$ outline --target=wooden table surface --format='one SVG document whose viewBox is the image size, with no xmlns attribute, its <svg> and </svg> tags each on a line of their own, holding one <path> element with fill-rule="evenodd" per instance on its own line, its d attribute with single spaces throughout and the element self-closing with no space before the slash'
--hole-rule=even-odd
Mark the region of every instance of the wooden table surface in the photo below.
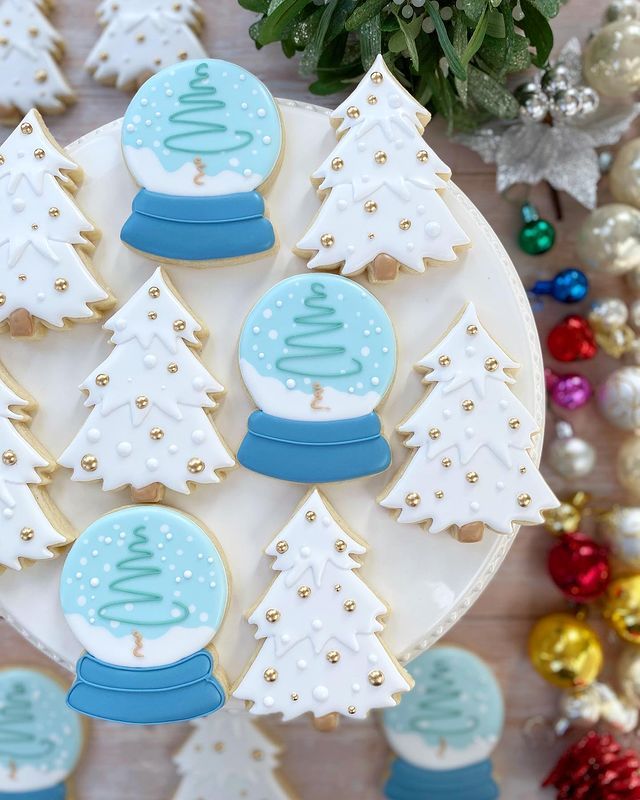
<svg viewBox="0 0 640 800">
<path fill-rule="evenodd" d="M 546 612 L 563 609 L 563 603 L 547 575 L 544 564 L 550 538 L 543 529 L 523 529 L 504 566 L 477 603 L 446 638 L 470 648 L 494 667 L 506 695 L 507 727 L 494 759 L 505 800 L 534 800 L 552 796 L 537 786 L 564 743 L 548 743 L 546 736 L 525 736 L 525 724 L 534 717 L 552 718 L 559 693 L 545 685 L 528 664 L 525 641 L 533 621 Z M 388 753 L 374 719 L 366 723 L 344 724 L 333 734 L 318 734 L 306 720 L 270 727 L 287 747 L 283 768 L 301 800 L 320 800 L 329 796 L 344 800 L 376 800 Z M 79 800 L 170 800 L 177 781 L 170 757 L 188 733 L 187 725 L 140 728 L 94 723 L 91 739 L 77 782 Z M 509 250 L 526 285 L 575 263 L 574 239 L 577 224 L 586 211 L 564 196 L 564 221 L 558 224 L 558 242 L 551 252 L 537 260 L 522 255 L 514 241 L 519 226 L 518 207 L 496 197 L 493 170 L 472 153 L 447 141 L 437 120 L 428 129 L 429 142 L 453 169 L 455 180 L 482 211 Z M 69 50 L 63 66 L 80 100 L 66 115 L 48 120 L 54 134 L 64 143 L 124 113 L 129 97 L 115 90 L 97 85 L 83 70 L 83 62 L 98 33 L 91 0 L 60 0 L 52 21 L 65 35 Z M 234 0 L 200 0 L 209 21 L 203 37 L 212 55 L 241 63 L 264 80 L 276 96 L 313 100 L 297 73 L 295 62 L 286 60 L 276 44 L 257 52 L 246 33 L 253 16 L 240 8 Z M 599 460 L 594 473 L 579 484 L 599 496 L 625 500 L 616 482 L 612 465 L 620 437 L 599 419 L 593 406 L 571 415 L 576 431 L 597 444 Z M 570 0 L 554 24 L 558 46 L 575 34 L 584 41 L 606 8 L 606 0 Z M 17 662 L 52 668 L 50 663 L 5 623 L 0 623 L 0 666 Z M 542 334 L 567 311 L 551 301 L 537 314 Z M 592 296 L 624 293 L 622 281 L 594 280 Z M 595 378 L 606 373 L 615 365 L 604 355 L 583 371 Z M 544 215 L 554 219 L 546 191 L 537 188 L 533 197 Z M 567 488 L 546 468 L 546 473 L 557 492 Z M 599 196 L 606 199 L 606 181 Z M 335 97 L 320 102 L 336 105 Z"/>
</svg>

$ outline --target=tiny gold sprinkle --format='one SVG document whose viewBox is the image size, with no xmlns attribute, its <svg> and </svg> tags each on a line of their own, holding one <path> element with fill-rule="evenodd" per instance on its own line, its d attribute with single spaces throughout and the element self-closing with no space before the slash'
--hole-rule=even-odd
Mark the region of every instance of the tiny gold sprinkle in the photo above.
<svg viewBox="0 0 640 800">
<path fill-rule="evenodd" d="M 364 203 L 364 210 L 368 213 L 375 213 L 378 208 L 378 204 L 374 201 L 370 200 Z"/>
<path fill-rule="evenodd" d="M 23 122 L 20 127 L 21 132 L 25 135 L 29 135 L 33 133 L 33 129 L 32 125 L 28 122 Z"/>
<path fill-rule="evenodd" d="M 528 469 L 524 466 L 521 466 L 519 469 L 520 474 L 526 474 L 527 470 Z"/>
<path fill-rule="evenodd" d="M 497 359 L 493 357 L 490 357 L 485 360 L 484 364 L 486 371 L 493 372 L 497 370 L 499 365 Z"/>
<path fill-rule="evenodd" d="M 405 231 L 411 228 L 411 222 L 408 218 L 404 218 L 399 221 L 399 226 L 401 230 Z"/>
<path fill-rule="evenodd" d="M 139 43 L 144 43 L 146 39 L 145 35 L 144 34 L 140 34 L 136 36 L 136 41 Z"/>
<path fill-rule="evenodd" d="M 6 301 L 6 295 L 2 294 L 0 294 L 0 306 L 4 305 Z"/>
<path fill-rule="evenodd" d="M 12 450 L 7 450 L 3 452 L 2 459 L 3 463 L 6 465 L 12 466 L 16 464 L 18 459 L 16 453 Z"/>
<path fill-rule="evenodd" d="M 529 506 L 532 501 L 531 496 L 527 493 L 522 493 L 517 496 L 518 503 L 522 508 Z"/>
<path fill-rule="evenodd" d="M 151 298 L 156 299 L 160 296 L 160 288 L 156 286 L 153 286 L 149 288 L 148 293 Z"/>
<path fill-rule="evenodd" d="M 33 539 L 35 534 L 33 528 L 27 527 L 23 527 L 20 533 L 20 538 L 24 541 L 29 541 Z"/>
<path fill-rule="evenodd" d="M 56 218 L 60 216 L 60 210 L 56 207 L 51 207 L 48 212 L 50 217 Z"/>
<path fill-rule="evenodd" d="M 269 623 L 276 623 L 280 619 L 281 613 L 276 609 L 272 608 L 267 610 L 265 615 L 266 619 Z"/>
<path fill-rule="evenodd" d="M 213 746 L 214 751 L 219 753 L 224 751 L 224 743 L 222 742 L 215 742 Z"/>
<path fill-rule="evenodd" d="M 356 601 L 352 599 L 349 599 L 344 602 L 343 606 L 345 610 L 346 611 L 350 613 L 356 610 Z"/>
<path fill-rule="evenodd" d="M 514 430 L 515 430 L 519 429 L 521 424 L 519 419 L 514 417 L 509 419 L 508 423 L 510 428 Z"/>
<path fill-rule="evenodd" d="M 205 469 L 205 462 L 201 459 L 197 458 L 193 458 L 188 461 L 187 466 L 189 472 L 193 474 L 197 474 L 202 473 Z"/>
<path fill-rule="evenodd" d="M 264 758 L 264 753 L 261 749 L 256 749 L 252 751 L 252 758 L 256 761 L 262 761 Z"/>
<path fill-rule="evenodd" d="M 385 151 L 379 150 L 374 155 L 374 162 L 380 165 L 387 163 L 387 155 Z"/>
<path fill-rule="evenodd" d="M 383 79 L 383 77 L 382 73 L 378 71 L 374 71 L 371 75 L 371 79 L 374 84 L 378 84 L 382 83 Z"/>
<path fill-rule="evenodd" d="M 37 223 L 33 223 L 31 226 L 31 229 L 34 230 L 34 231 L 39 229 L 39 225 Z"/>
<path fill-rule="evenodd" d="M 96 385 L 102 387 L 108 385 L 110 378 L 108 374 L 104 373 L 101 373 L 96 376 L 95 381 Z"/>
<path fill-rule="evenodd" d="M 27 279 L 27 275 L 25 274 L 22 274 L 18 275 L 18 280 L 22 282 L 25 282 Z"/>
<path fill-rule="evenodd" d="M 342 169 L 344 165 L 344 163 L 343 159 L 339 157 L 335 157 L 331 162 L 331 166 L 334 171 L 338 171 Z"/>
<path fill-rule="evenodd" d="M 5 158 L 1 153 L 0 155 L 0 166 L 4 165 L 5 163 Z"/>
<path fill-rule="evenodd" d="M 410 507 L 416 507 L 420 504 L 421 500 L 420 494 L 416 492 L 411 492 L 406 495 L 405 500 L 406 504 Z"/>
<path fill-rule="evenodd" d="M 268 667 L 264 672 L 264 680 L 270 683 L 276 681 L 278 677 L 278 673 L 276 669 L 272 667 Z"/>
<path fill-rule="evenodd" d="M 373 686 L 377 687 L 381 686 L 384 682 L 385 678 L 383 672 L 380 670 L 372 670 L 368 676 L 369 683 Z"/>
<path fill-rule="evenodd" d="M 374 105 L 378 103 L 378 98 L 374 95 L 369 95 L 367 99 L 367 100 L 370 105 Z"/>
<path fill-rule="evenodd" d="M 47 81 L 48 77 L 47 71 L 43 69 L 35 71 L 34 77 L 35 81 L 39 83 L 43 83 Z"/>
<path fill-rule="evenodd" d="M 305 517 L 307 521 L 311 523 L 315 521 L 317 517 L 316 511 L 310 510 L 306 512 Z"/>
<path fill-rule="evenodd" d="M 177 373 L 179 368 L 178 367 L 177 363 L 173 362 L 172 362 L 167 365 L 167 371 L 172 374 L 173 374 Z"/>
<path fill-rule="evenodd" d="M 369 239 L 372 240 L 375 238 L 375 234 L 373 233 L 369 233 L 368 236 Z"/>
<path fill-rule="evenodd" d="M 462 402 L 462 406 L 463 410 L 469 412 L 473 410 L 474 410 L 475 406 L 474 402 L 472 400 L 468 399 Z"/>
<path fill-rule="evenodd" d="M 451 467 L 452 463 L 452 459 L 449 457 L 446 457 L 442 458 L 441 463 L 444 468 L 448 468 Z"/>
<path fill-rule="evenodd" d="M 186 328 L 186 323 L 183 319 L 179 319 L 174 321 L 173 326 L 174 331 L 179 332 L 183 332 Z"/>
<path fill-rule="evenodd" d="M 43 159 L 46 155 L 44 149 L 40 148 L 37 148 L 34 152 L 34 157 L 39 160 Z"/>
<path fill-rule="evenodd" d="M 149 403 L 148 397 L 144 396 L 145 395 L 141 395 L 135 398 L 135 404 L 138 409 L 143 409 L 148 407 Z"/>
<path fill-rule="evenodd" d="M 341 553 L 345 551 L 347 549 L 347 545 L 345 541 L 341 539 L 337 539 L 334 545 L 336 551 Z"/>
<path fill-rule="evenodd" d="M 285 540 L 280 540 L 276 545 L 276 549 L 277 553 L 281 555 L 287 552 L 289 548 L 288 544 Z"/>
<path fill-rule="evenodd" d="M 90 472 L 96 471 L 98 464 L 98 460 L 93 454 L 87 454 L 82 457 L 81 462 L 81 466 L 85 471 Z"/>
<path fill-rule="evenodd" d="M 188 58 L 188 53 L 185 51 L 180 51 L 178 54 L 178 60 L 181 61 L 186 61 Z"/>
<path fill-rule="evenodd" d="M 157 312 L 153 311 L 149 312 L 148 313 L 148 318 L 153 321 L 157 319 L 158 315 Z"/>
<path fill-rule="evenodd" d="M 428 159 L 428 152 L 425 150 L 421 150 L 417 152 L 416 156 L 418 160 L 419 161 L 423 163 L 427 161 Z"/>
<path fill-rule="evenodd" d="M 335 592 L 339 592 L 343 589 L 342 588 L 341 584 L 335 584 L 334 586 L 334 590 Z"/>
<path fill-rule="evenodd" d="M 333 664 L 338 663 L 340 659 L 340 653 L 335 650 L 327 651 L 326 658 L 328 662 Z"/>
<path fill-rule="evenodd" d="M 440 365 L 445 367 L 450 365 L 451 363 L 451 358 L 447 355 L 441 355 L 438 360 Z"/>
<path fill-rule="evenodd" d="M 353 715 L 357 713 L 357 710 L 355 706 L 351 705 L 350 705 L 347 710 L 350 715 Z"/>
<path fill-rule="evenodd" d="M 158 427 L 152 427 L 149 433 L 151 440 L 161 440 L 164 436 L 164 432 L 162 428 Z"/>
<path fill-rule="evenodd" d="M 27 30 L 30 36 L 35 38 L 39 35 L 39 31 L 37 27 L 31 27 Z"/>
<path fill-rule="evenodd" d="M 438 499 L 443 499 L 444 497 L 444 492 L 441 490 L 437 490 L 433 493 L 437 500 Z"/>
<path fill-rule="evenodd" d="M 474 471 L 471 471 L 466 474 L 466 480 L 470 483 L 474 484 L 478 482 L 479 478 L 479 477 L 478 473 Z"/>
<path fill-rule="evenodd" d="M 360 112 L 358 108 L 355 106 L 352 106 L 348 107 L 346 112 L 348 117 L 352 119 L 356 119 L 360 116 Z"/>
<path fill-rule="evenodd" d="M 67 280 L 63 278 L 59 278 L 55 280 L 54 286 L 56 291 L 63 292 L 67 290 L 69 286 L 69 284 Z"/>
<path fill-rule="evenodd" d="M 295 702 L 298 701 L 299 697 L 298 693 L 297 693 L 293 692 L 295 693 L 291 693 L 290 698 L 291 696 L 291 700 Z"/>
<path fill-rule="evenodd" d="M 326 248 L 329 248 L 333 246 L 335 242 L 335 238 L 332 234 L 323 234 L 320 238 L 321 245 Z"/>
<path fill-rule="evenodd" d="M 441 434 L 440 430 L 439 429 L 434 427 L 429 430 L 429 436 L 432 440 L 436 440 L 440 438 Z"/>
<path fill-rule="evenodd" d="M 478 332 L 478 328 L 475 324 L 471 324 L 467 326 L 466 330 L 467 334 L 472 336 L 477 334 Z"/>
<path fill-rule="evenodd" d="M 109 55 L 108 53 L 103 51 L 103 52 L 100 53 L 99 58 L 100 61 L 105 62 L 109 60 Z"/>
<path fill-rule="evenodd" d="M 311 594 L 311 589 L 309 586 L 303 585 L 298 588 L 297 593 L 300 598 L 304 599 L 308 598 Z"/>
</svg>

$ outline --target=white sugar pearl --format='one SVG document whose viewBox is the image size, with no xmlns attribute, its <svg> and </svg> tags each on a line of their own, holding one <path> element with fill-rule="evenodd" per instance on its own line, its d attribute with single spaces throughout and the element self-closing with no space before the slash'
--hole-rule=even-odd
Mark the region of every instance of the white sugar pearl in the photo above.
<svg viewBox="0 0 640 800">
<path fill-rule="evenodd" d="M 270 708 L 274 705 L 275 701 L 273 697 L 269 696 L 265 696 L 263 699 L 263 703 L 265 707 Z"/>
<path fill-rule="evenodd" d="M 505 486 L 505 483 L 502 481 L 498 481 L 496 484 L 496 488 L 500 491 L 504 490 Z"/>
<path fill-rule="evenodd" d="M 360 684 L 356 683 L 355 682 L 352 686 L 352 690 L 355 694 L 356 693 L 360 692 L 361 688 Z"/>
<path fill-rule="evenodd" d="M 480 504 L 476 501 L 474 501 L 470 503 L 470 508 L 473 512 L 477 512 L 480 508 Z"/>
<path fill-rule="evenodd" d="M 133 448 L 131 442 L 123 441 L 118 444 L 116 449 L 118 454 L 122 457 L 126 457 L 130 455 Z"/>
<path fill-rule="evenodd" d="M 475 355 L 476 351 L 475 347 L 471 345 L 468 345 L 465 349 L 465 354 L 470 357 L 474 355 Z"/>
<path fill-rule="evenodd" d="M 296 382 L 295 380 L 290 378 L 291 379 L 287 379 L 286 384 L 287 388 L 291 389 L 295 388 L 296 384 Z"/>
<path fill-rule="evenodd" d="M 101 433 L 99 429 L 95 428 L 90 428 L 87 432 L 87 437 L 88 441 L 94 443 L 99 441 L 101 437 Z"/>
<path fill-rule="evenodd" d="M 170 455 L 175 455 L 179 450 L 178 446 L 174 444 L 173 444 L 168 447 L 168 451 Z"/>
<path fill-rule="evenodd" d="M 311 555 L 311 549 L 309 546 L 305 546 L 300 549 L 300 553 L 302 557 L 307 558 Z"/>
<path fill-rule="evenodd" d="M 5 508 L 3 511 L 3 515 L 5 519 L 11 519 L 14 515 L 14 509 L 10 508 Z"/>
<path fill-rule="evenodd" d="M 198 391 L 202 390 L 205 386 L 205 382 L 203 378 L 200 376 L 198 376 L 193 379 L 192 384 L 193 388 Z"/>
<path fill-rule="evenodd" d="M 143 361 L 144 365 L 147 369 L 151 369 L 155 367 L 157 363 L 157 357 L 152 354 L 148 354 L 144 356 Z"/>
<path fill-rule="evenodd" d="M 157 470 L 159 466 L 159 463 L 157 459 L 153 458 L 149 458 L 146 462 L 146 466 L 148 470 L 153 472 Z"/>
<path fill-rule="evenodd" d="M 321 620 L 317 619 L 316 619 L 312 621 L 312 627 L 315 631 L 319 631 L 323 628 L 323 624 Z"/>
<path fill-rule="evenodd" d="M 307 664 L 306 660 L 300 658 L 297 662 L 297 666 L 299 670 L 304 670 L 307 668 Z"/>
<path fill-rule="evenodd" d="M 329 691 L 327 687 L 320 685 L 314 688 L 312 694 L 314 699 L 319 702 L 323 702 L 327 700 L 329 696 Z"/>
<path fill-rule="evenodd" d="M 206 435 L 204 431 L 200 429 L 197 429 L 192 432 L 191 439 L 194 444 L 201 444 L 205 441 Z"/>
<path fill-rule="evenodd" d="M 432 221 L 425 224 L 425 234 L 430 238 L 435 239 L 440 235 L 441 231 L 441 226 L 438 222 Z"/>
</svg>

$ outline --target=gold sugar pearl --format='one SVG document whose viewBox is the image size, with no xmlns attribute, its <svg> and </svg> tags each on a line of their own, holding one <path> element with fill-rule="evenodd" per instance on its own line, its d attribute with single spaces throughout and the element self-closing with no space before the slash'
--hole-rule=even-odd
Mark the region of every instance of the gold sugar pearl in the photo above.
<svg viewBox="0 0 640 800">
<path fill-rule="evenodd" d="M 271 608 L 266 611 L 265 616 L 266 620 L 270 623 L 275 623 L 279 620 L 281 615 L 279 611 L 276 609 Z"/>
<path fill-rule="evenodd" d="M 416 156 L 418 161 L 422 163 L 424 163 L 428 161 L 429 155 L 428 157 L 428 152 L 425 150 L 421 150 L 417 152 Z"/>
<path fill-rule="evenodd" d="M 105 373 L 101 373 L 96 376 L 95 381 L 96 385 L 102 387 L 107 386 L 111 378 Z"/>
<path fill-rule="evenodd" d="M 172 374 L 174 374 L 178 372 L 179 368 L 178 365 L 174 362 L 172 362 L 167 365 L 167 371 Z"/>
<path fill-rule="evenodd" d="M 153 321 L 157 319 L 158 315 L 157 312 L 153 311 L 149 312 L 148 313 L 148 318 Z"/>
<path fill-rule="evenodd" d="M 356 601 L 352 599 L 349 599 L 344 602 L 343 606 L 345 610 L 346 611 L 350 613 L 356 610 Z"/>
<path fill-rule="evenodd" d="M 276 681 L 278 677 L 278 673 L 276 669 L 272 667 L 268 667 L 264 672 L 264 681 L 271 683 Z"/>
<path fill-rule="evenodd" d="M 449 366 L 451 363 L 451 358 L 447 355 L 443 355 L 439 357 L 438 361 L 441 366 Z"/>
<path fill-rule="evenodd" d="M 323 234 L 320 238 L 321 245 L 326 248 L 329 248 L 333 246 L 335 242 L 335 238 L 332 234 Z"/>
<path fill-rule="evenodd" d="M 0 306 L 4 305 L 6 301 L 6 295 L 2 294 L 0 294 Z"/>
<path fill-rule="evenodd" d="M 179 319 L 174 321 L 173 326 L 174 331 L 179 332 L 183 332 L 186 328 L 186 322 L 183 320 Z"/>
<path fill-rule="evenodd" d="M 353 715 L 357 713 L 357 710 L 355 706 L 351 705 L 350 705 L 347 710 L 350 715 Z"/>
<path fill-rule="evenodd" d="M 347 549 L 347 545 L 345 541 L 341 539 L 337 539 L 334 545 L 336 551 L 341 553 L 345 551 Z"/>
<path fill-rule="evenodd" d="M 497 359 L 493 357 L 488 357 L 484 363 L 485 369 L 490 372 L 493 372 L 497 370 L 499 365 Z"/>
<path fill-rule="evenodd" d="M 27 30 L 30 36 L 35 38 L 39 35 L 39 31 L 37 27 L 31 27 Z"/>
<path fill-rule="evenodd" d="M 4 451 L 2 456 L 2 460 L 5 465 L 14 466 L 17 462 L 17 457 L 16 453 L 12 450 L 8 449 L 9 450 Z"/>
<path fill-rule="evenodd" d="M 327 651 L 326 658 L 329 663 L 335 664 L 339 662 L 341 656 L 339 652 L 335 650 Z"/>
<path fill-rule="evenodd" d="M 159 427 L 153 427 L 149 433 L 151 440 L 161 440 L 164 436 L 164 430 Z"/>
<path fill-rule="evenodd" d="M 371 75 L 371 79 L 373 83 L 377 85 L 383 82 L 383 77 L 382 73 L 378 71 L 374 71 Z"/>
<path fill-rule="evenodd" d="M 316 511 L 310 510 L 306 512 L 305 517 L 307 521 L 311 523 L 315 521 L 317 517 Z"/>
<path fill-rule="evenodd" d="M 369 233 L 368 236 L 369 239 L 372 240 L 375 238 L 375 234 L 373 233 Z"/>
<path fill-rule="evenodd" d="M 364 210 L 368 213 L 375 213 L 378 209 L 378 204 L 374 201 L 370 200 L 364 203 Z"/>
<path fill-rule="evenodd" d="M 37 223 L 33 223 L 31 226 L 31 229 L 35 231 L 39 229 L 39 225 Z"/>
<path fill-rule="evenodd" d="M 186 51 L 182 51 L 178 53 L 178 60 L 181 61 L 186 61 L 188 58 L 188 54 Z"/>
<path fill-rule="evenodd" d="M 27 527 L 23 527 L 20 533 L 20 537 L 24 542 L 29 541 L 33 539 L 35 534 L 33 528 Z"/>
<path fill-rule="evenodd" d="M 5 158 L 1 153 L 0 155 L 0 166 L 3 166 L 5 163 Z"/>
<path fill-rule="evenodd" d="M 311 594 L 311 589 L 309 586 L 303 585 L 298 588 L 297 593 L 300 598 L 304 599 L 308 598 Z"/>
<path fill-rule="evenodd" d="M 466 480 L 470 483 L 474 484 L 478 482 L 479 478 L 479 477 L 478 473 L 474 471 L 471 471 L 466 474 Z"/>
<path fill-rule="evenodd" d="M 434 493 L 435 498 L 440 500 L 444 498 L 444 491 L 440 490 L 436 490 Z"/>
<path fill-rule="evenodd" d="M 156 299 L 160 296 L 160 288 L 156 286 L 153 286 L 149 288 L 148 293 L 151 298 Z"/>
<path fill-rule="evenodd" d="M 51 207 L 48 212 L 50 217 L 56 218 L 60 216 L 60 210 L 56 207 Z"/>
<path fill-rule="evenodd" d="M 40 148 L 37 148 L 34 152 L 34 157 L 39 160 L 43 159 L 46 155 L 44 149 Z"/>
<path fill-rule="evenodd" d="M 54 287 L 56 291 L 63 292 L 67 290 L 69 286 L 69 282 L 63 278 L 57 278 L 54 283 Z"/>
<path fill-rule="evenodd" d="M 299 697 L 298 693 L 294 693 L 291 693 L 290 697 L 292 701 L 296 702 L 297 700 L 298 702 Z"/>
<path fill-rule="evenodd" d="M 28 122 L 23 122 L 20 127 L 21 133 L 25 135 L 29 135 L 33 133 L 33 129 L 32 125 Z"/>
<path fill-rule="evenodd" d="M 144 409 L 148 407 L 149 403 L 149 398 L 143 395 L 139 395 L 135 400 L 135 404 L 138 409 Z"/>
<path fill-rule="evenodd" d="M 521 424 L 519 419 L 514 417 L 509 419 L 508 423 L 510 428 L 514 430 L 515 430 L 519 429 Z"/>
<path fill-rule="evenodd" d="M 25 274 L 22 274 L 18 275 L 18 280 L 22 282 L 25 282 L 27 279 L 27 275 Z"/>
<path fill-rule="evenodd" d="M 384 682 L 385 678 L 384 673 L 380 670 L 373 670 L 369 673 L 368 678 L 369 682 L 372 686 L 377 687 L 381 686 Z"/>
<path fill-rule="evenodd" d="M 369 95 L 367 99 L 367 100 L 370 105 L 374 105 L 378 103 L 378 98 L 374 95 Z"/>
<path fill-rule="evenodd" d="M 400 229 L 404 231 L 409 230 L 411 227 L 411 222 L 408 218 L 404 218 L 400 220 L 399 225 Z"/>
<path fill-rule="evenodd" d="M 34 77 L 36 82 L 41 83 L 46 82 L 48 78 L 48 74 L 46 70 L 40 69 L 35 72 Z"/>
<path fill-rule="evenodd" d="M 219 753 L 224 751 L 225 747 L 223 742 L 215 742 L 213 746 L 214 751 Z"/>
<path fill-rule="evenodd" d="M 518 505 L 524 508 L 529 506 L 532 501 L 531 496 L 527 493 L 522 493 L 517 496 Z"/>
<path fill-rule="evenodd" d="M 356 119 L 360 117 L 360 113 L 359 109 L 355 106 L 350 106 L 349 108 L 348 106 L 346 113 L 348 117 L 352 119 Z"/>
<path fill-rule="evenodd" d="M 379 150 L 374 155 L 374 160 L 376 164 L 382 165 L 387 162 L 387 155 L 385 151 Z"/>
<path fill-rule="evenodd" d="M 101 52 L 99 56 L 100 61 L 105 62 L 109 60 L 109 54 L 106 52 Z"/>
<path fill-rule="evenodd" d="M 432 440 L 436 440 L 440 438 L 441 434 L 441 431 L 437 428 L 434 427 L 429 430 L 429 436 Z"/>
<path fill-rule="evenodd" d="M 468 399 L 463 401 L 461 405 L 462 405 L 463 410 L 469 412 L 473 410 L 474 410 L 475 406 L 474 402 L 472 400 Z"/>
<path fill-rule="evenodd" d="M 136 41 L 139 43 L 144 43 L 146 40 L 146 38 L 144 34 L 140 34 L 136 36 Z"/>
<path fill-rule="evenodd" d="M 406 504 L 410 507 L 416 507 L 420 504 L 421 500 L 420 494 L 416 492 L 411 492 L 406 495 L 405 500 Z"/>
<path fill-rule="evenodd" d="M 520 474 L 526 474 L 527 470 L 528 469 L 524 466 L 521 466 L 519 469 Z"/>
<path fill-rule="evenodd" d="M 331 166 L 334 171 L 338 171 L 342 169 L 344 165 L 344 163 L 343 159 L 339 157 L 335 157 L 331 162 Z"/>
<path fill-rule="evenodd" d="M 288 544 L 285 540 L 280 540 L 276 545 L 276 549 L 277 553 L 281 555 L 287 552 L 289 548 Z"/>
<path fill-rule="evenodd" d="M 189 472 L 193 474 L 197 474 L 202 473 L 205 469 L 205 463 L 202 459 L 198 458 L 193 458 L 188 461 L 187 466 Z"/>
<path fill-rule="evenodd" d="M 334 590 L 335 592 L 339 592 L 343 589 L 342 588 L 341 584 L 335 584 L 334 586 Z"/>
<path fill-rule="evenodd" d="M 256 749 L 252 751 L 251 755 L 254 761 L 262 761 L 264 758 L 264 751 L 263 751 L 259 749 Z"/>
<path fill-rule="evenodd" d="M 451 467 L 452 463 L 452 459 L 449 457 L 446 457 L 442 458 L 441 463 L 444 468 L 448 468 Z"/>
<path fill-rule="evenodd" d="M 81 465 L 82 469 L 88 472 L 96 471 L 98 464 L 98 460 L 93 454 L 87 454 L 82 457 L 81 461 Z"/>
<path fill-rule="evenodd" d="M 466 330 L 467 334 L 473 336 L 477 334 L 478 332 L 478 328 L 475 324 L 471 324 L 467 326 Z"/>
</svg>

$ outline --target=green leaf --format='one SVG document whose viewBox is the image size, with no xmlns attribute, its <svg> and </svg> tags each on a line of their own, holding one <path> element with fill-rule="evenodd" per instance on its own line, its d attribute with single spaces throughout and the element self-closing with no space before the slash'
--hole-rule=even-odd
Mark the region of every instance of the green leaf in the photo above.
<svg viewBox="0 0 640 800">
<path fill-rule="evenodd" d="M 316 71 L 326 35 L 334 12 L 339 0 L 331 0 L 321 11 L 321 15 L 317 26 L 309 42 L 302 55 L 300 63 L 300 74 L 305 77 L 308 77 Z"/>
<path fill-rule="evenodd" d="M 345 27 L 347 31 L 353 31 L 357 30 L 368 20 L 378 15 L 388 4 L 390 0 L 365 0 L 365 2 L 354 11 L 346 20 Z"/>
<path fill-rule="evenodd" d="M 345 83 L 338 80 L 332 81 L 318 80 L 309 85 L 309 89 L 314 95 L 324 96 L 336 93 L 341 92 L 345 89 Z"/>
<path fill-rule="evenodd" d="M 306 6 L 310 0 L 272 0 L 269 9 L 267 17 L 262 21 L 263 23 L 259 33 L 259 43 L 263 45 L 277 41 L 280 39 L 282 32 L 297 16 Z"/>
<path fill-rule="evenodd" d="M 522 0 L 522 7 L 525 15 L 519 24 L 537 54 L 531 59 L 535 65 L 542 68 L 547 65 L 549 56 L 553 47 L 553 32 L 548 21 L 532 3 L 527 0 Z"/>
<path fill-rule="evenodd" d="M 488 16 L 487 27 L 487 34 L 496 38 L 504 38 L 506 35 L 505 24 L 503 16 L 498 10 L 493 8 L 488 11 L 487 18 Z"/>
<path fill-rule="evenodd" d="M 264 14 L 266 14 L 268 10 L 269 4 L 268 0 L 238 0 L 241 7 L 249 11 Z"/>
<path fill-rule="evenodd" d="M 463 15 L 459 14 L 454 16 L 453 21 L 453 44 L 456 51 L 464 64 L 464 54 L 467 47 L 467 27 Z M 468 95 L 468 85 L 467 80 L 461 80 L 454 76 L 454 83 L 459 97 L 462 104 L 466 106 Z"/>
<path fill-rule="evenodd" d="M 489 0 L 460 0 L 461 2 L 455 5 L 468 16 L 473 22 L 477 22 L 482 14 L 486 9 L 489 3 Z"/>
<path fill-rule="evenodd" d="M 517 101 L 505 87 L 489 75 L 469 64 L 469 92 L 477 104 L 495 116 L 502 119 L 513 119 L 519 114 L 519 108 Z"/>
<path fill-rule="evenodd" d="M 553 18 L 559 13 L 560 7 L 560 0 L 529 0 L 541 14 L 548 18 Z"/>
<path fill-rule="evenodd" d="M 360 28 L 359 33 L 359 37 L 361 52 L 361 59 L 363 67 L 365 71 L 371 67 L 377 56 L 382 50 L 382 37 L 380 23 L 380 15 L 378 14 L 365 22 Z"/>
<path fill-rule="evenodd" d="M 456 52 L 448 36 L 445 24 L 440 15 L 439 9 L 433 6 L 428 1 L 426 7 L 434 24 L 437 36 L 444 55 L 454 76 L 462 80 L 466 80 L 467 76 L 466 70 Z"/>
<path fill-rule="evenodd" d="M 265 20 L 262 19 L 255 22 L 250 26 L 249 31 L 250 38 L 255 42 L 258 47 L 262 46 L 261 45 L 259 39 L 261 30 Z"/>
<path fill-rule="evenodd" d="M 405 40 L 406 46 L 412 65 L 416 72 L 418 72 L 420 64 L 415 40 L 417 35 L 418 34 L 413 32 L 411 23 L 408 23 L 398 17 L 398 24 Z"/>
<path fill-rule="evenodd" d="M 519 35 L 515 35 L 513 45 L 506 65 L 508 73 L 524 71 L 530 67 L 531 63 L 531 55 L 529 49 L 529 44 L 527 39 Z"/>
<path fill-rule="evenodd" d="M 487 33 L 488 21 L 489 16 L 485 8 L 479 21 L 474 30 L 472 35 L 461 56 L 461 60 L 464 65 L 468 65 L 473 57 L 480 48 L 484 40 Z"/>
</svg>

